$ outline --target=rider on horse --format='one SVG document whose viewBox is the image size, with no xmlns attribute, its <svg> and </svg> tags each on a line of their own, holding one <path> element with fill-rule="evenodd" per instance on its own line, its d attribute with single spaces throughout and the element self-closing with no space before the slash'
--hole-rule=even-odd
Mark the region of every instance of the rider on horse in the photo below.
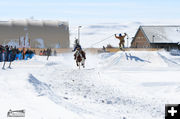
<svg viewBox="0 0 180 119">
<path fill-rule="evenodd" d="M 82 66 L 84 67 L 86 56 L 85 52 L 81 49 L 78 47 L 74 55 L 74 60 L 76 60 L 77 67 L 78 66 L 79 66 L 78 62 L 81 62 Z"/>
</svg>

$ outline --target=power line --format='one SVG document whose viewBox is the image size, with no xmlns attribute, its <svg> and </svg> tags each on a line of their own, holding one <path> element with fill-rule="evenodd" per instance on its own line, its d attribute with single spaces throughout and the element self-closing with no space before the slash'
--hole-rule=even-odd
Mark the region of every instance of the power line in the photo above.
<svg viewBox="0 0 180 119">
<path fill-rule="evenodd" d="M 95 43 L 90 46 L 91 47 L 104 41 L 112 37 L 113 35 L 110 36 L 102 40 Z"/>
</svg>

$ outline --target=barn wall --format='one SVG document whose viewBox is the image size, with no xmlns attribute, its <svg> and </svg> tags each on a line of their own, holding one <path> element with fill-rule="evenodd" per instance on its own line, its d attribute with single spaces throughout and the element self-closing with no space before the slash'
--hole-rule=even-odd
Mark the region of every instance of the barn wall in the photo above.
<svg viewBox="0 0 180 119">
<path fill-rule="evenodd" d="M 155 43 L 150 45 L 154 48 L 162 48 L 167 50 L 176 49 L 180 49 L 180 46 L 176 43 Z"/>
<path fill-rule="evenodd" d="M 60 45 L 60 48 L 69 48 L 69 27 L 67 23 L 65 23 L 57 21 L 27 21 L 23 20 L 25 21 L 12 21 L 0 22 L 0 44 L 4 44 L 4 45 L 12 42 L 15 44 L 19 44 L 19 38 L 22 37 L 26 36 L 26 33 L 28 33 L 28 36 L 30 40 L 30 44 L 31 48 L 59 48 Z M 24 29 L 26 28 L 27 30 Z M 21 43 L 22 45 L 22 42 Z"/>
<path fill-rule="evenodd" d="M 150 44 L 149 43 L 146 39 L 144 35 L 140 29 L 139 29 L 131 44 L 131 47 L 134 48 L 150 48 Z"/>
</svg>

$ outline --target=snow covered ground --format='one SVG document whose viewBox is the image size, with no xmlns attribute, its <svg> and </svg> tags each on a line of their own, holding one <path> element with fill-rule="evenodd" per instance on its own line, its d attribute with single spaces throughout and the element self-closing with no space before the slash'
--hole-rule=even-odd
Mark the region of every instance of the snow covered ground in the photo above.
<svg viewBox="0 0 180 119">
<path fill-rule="evenodd" d="M 11 108 L 12 110 L 25 109 L 26 112 L 25 119 L 145 119 L 163 119 L 164 117 L 165 104 L 170 103 L 180 103 L 180 82 L 179 78 L 180 70 L 180 56 L 173 56 L 169 53 L 165 51 L 130 51 L 122 52 L 113 53 L 91 54 L 87 53 L 86 69 L 78 69 L 75 65 L 72 53 L 62 54 L 57 57 L 53 56 L 49 58 L 48 62 L 44 56 L 36 56 L 32 59 L 27 61 L 15 61 L 12 65 L 13 68 L 4 70 L 0 69 L 0 119 L 7 119 L 7 113 Z"/>
</svg>

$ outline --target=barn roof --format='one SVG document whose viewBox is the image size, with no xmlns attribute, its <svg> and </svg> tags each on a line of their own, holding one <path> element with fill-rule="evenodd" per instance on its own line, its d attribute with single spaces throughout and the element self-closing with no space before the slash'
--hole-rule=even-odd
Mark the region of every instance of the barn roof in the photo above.
<svg viewBox="0 0 180 119">
<path fill-rule="evenodd" d="M 145 36 L 151 44 L 152 43 L 176 43 L 180 42 L 180 26 L 140 26 L 140 28 L 143 32 Z"/>
</svg>

